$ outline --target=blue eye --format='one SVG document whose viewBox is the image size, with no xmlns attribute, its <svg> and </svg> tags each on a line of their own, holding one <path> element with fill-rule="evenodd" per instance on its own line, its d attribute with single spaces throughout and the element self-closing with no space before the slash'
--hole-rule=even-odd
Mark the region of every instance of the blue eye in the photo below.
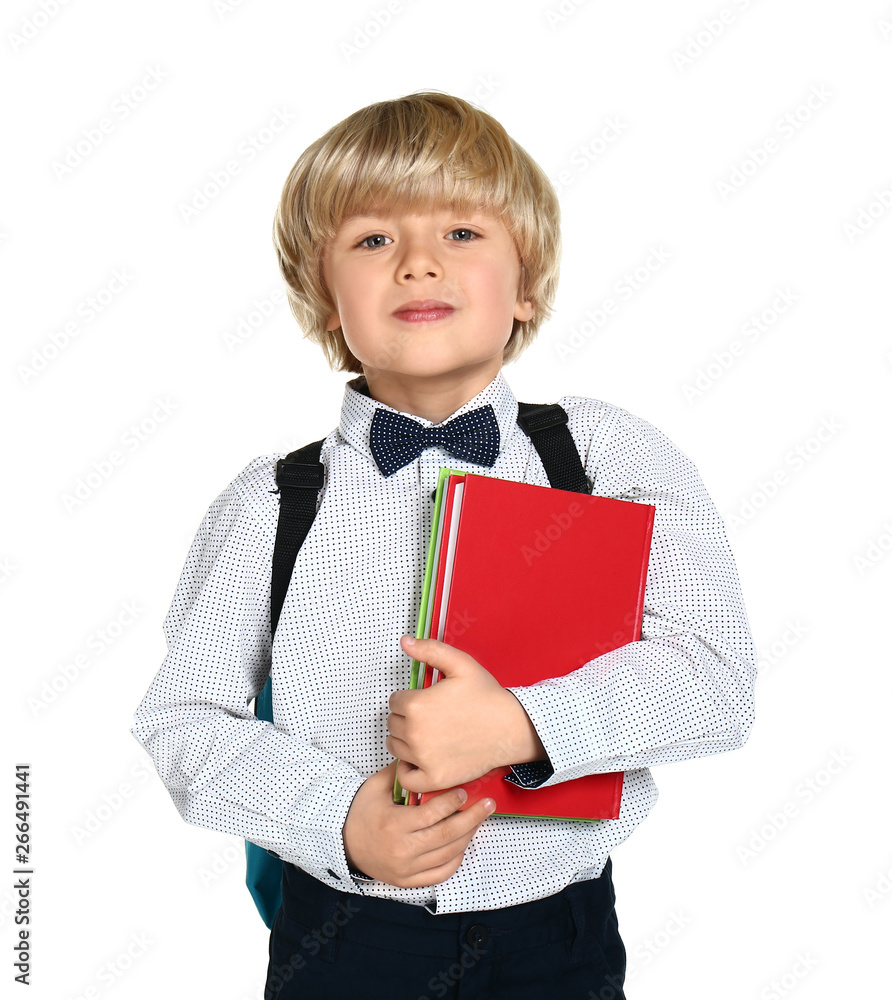
<svg viewBox="0 0 892 1000">
<path fill-rule="evenodd" d="M 387 240 L 387 241 L 392 242 L 392 240 L 382 234 L 375 234 L 361 240 L 358 246 L 370 249 L 378 248 L 387 245 L 383 241 Z M 379 241 L 372 243 L 370 241 Z"/>
<path fill-rule="evenodd" d="M 452 241 L 461 242 L 468 242 L 477 237 L 477 234 L 470 230 L 464 228 L 460 228 L 452 231 L 449 235 L 454 236 L 457 234 L 462 234 L 462 236 Z"/>
</svg>

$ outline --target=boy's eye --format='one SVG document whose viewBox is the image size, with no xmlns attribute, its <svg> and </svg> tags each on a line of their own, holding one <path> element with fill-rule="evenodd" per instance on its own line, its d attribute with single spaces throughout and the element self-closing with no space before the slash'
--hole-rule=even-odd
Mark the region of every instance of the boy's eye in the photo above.
<svg viewBox="0 0 892 1000">
<path fill-rule="evenodd" d="M 448 235 L 455 238 L 453 241 L 462 241 L 469 242 L 478 236 L 471 230 L 463 228 L 455 229 Z"/>
<path fill-rule="evenodd" d="M 365 238 L 359 242 L 358 246 L 370 249 L 378 248 L 386 245 L 385 241 L 393 242 L 392 240 L 382 234 L 376 234 Z"/>
</svg>

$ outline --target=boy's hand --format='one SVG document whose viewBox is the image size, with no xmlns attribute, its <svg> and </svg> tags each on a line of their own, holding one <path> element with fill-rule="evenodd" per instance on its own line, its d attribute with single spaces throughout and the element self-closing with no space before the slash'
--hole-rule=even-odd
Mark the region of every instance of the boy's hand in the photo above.
<svg viewBox="0 0 892 1000">
<path fill-rule="evenodd" d="M 343 840 L 349 865 L 371 877 L 401 888 L 412 888 L 437 884 L 446 880 L 459 868 L 466 848 L 481 822 L 495 809 L 495 801 L 486 798 L 458 812 L 468 799 L 464 789 L 455 789 L 436 796 L 419 806 L 405 806 L 393 802 L 393 788 L 396 765 L 395 761 L 366 779 L 354 797 L 343 827 Z"/>
<path fill-rule="evenodd" d="M 547 755 L 524 708 L 511 692 L 501 686 L 489 672 L 468 654 L 437 640 L 402 636 L 401 645 L 407 654 L 438 669 L 442 678 L 427 689 L 397 691 L 390 697 L 387 750 L 400 760 L 397 776 L 404 789 L 418 792 L 433 791 L 475 780 L 496 767 L 546 759 Z"/>
</svg>

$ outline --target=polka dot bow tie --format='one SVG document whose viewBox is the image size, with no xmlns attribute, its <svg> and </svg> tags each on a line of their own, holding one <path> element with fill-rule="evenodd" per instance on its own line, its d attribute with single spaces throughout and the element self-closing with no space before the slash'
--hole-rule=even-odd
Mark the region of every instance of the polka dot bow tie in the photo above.
<svg viewBox="0 0 892 1000">
<path fill-rule="evenodd" d="M 500 438 L 498 424 L 492 405 L 487 405 L 454 418 L 445 424 L 427 427 L 401 414 L 381 409 L 375 411 L 370 428 L 370 449 L 382 473 L 387 478 L 418 457 L 428 447 L 441 446 L 452 456 L 478 464 L 491 467 L 497 459 Z"/>
</svg>

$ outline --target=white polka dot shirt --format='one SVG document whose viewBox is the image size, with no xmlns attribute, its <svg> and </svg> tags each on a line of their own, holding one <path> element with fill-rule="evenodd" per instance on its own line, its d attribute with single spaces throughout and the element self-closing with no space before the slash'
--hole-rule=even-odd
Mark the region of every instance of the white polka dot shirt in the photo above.
<svg viewBox="0 0 892 1000">
<path fill-rule="evenodd" d="M 270 646 L 271 561 L 278 514 L 274 455 L 254 460 L 211 505 L 191 548 L 164 627 L 169 653 L 138 709 L 132 731 L 149 754 L 185 821 L 249 839 L 339 890 L 393 898 L 443 913 L 504 907 L 554 894 L 570 882 L 599 876 L 611 851 L 643 820 L 658 796 L 649 766 L 731 750 L 744 744 L 752 723 L 755 656 L 724 525 L 690 460 L 653 426 L 610 404 L 575 396 L 560 399 L 595 494 L 653 504 L 656 509 L 641 640 L 596 658 L 569 674 L 513 691 L 527 710 L 554 768 L 547 784 L 601 771 L 626 771 L 619 818 L 596 823 L 494 816 L 482 823 L 456 873 L 440 885 L 411 890 L 350 877 L 341 832 L 351 801 L 365 778 L 392 761 L 385 747 L 389 696 L 408 686 L 410 662 L 399 646 L 400 635 L 415 632 L 437 472 L 442 465 L 547 487 L 548 479 L 531 441 L 517 425 L 517 402 L 502 374 L 453 416 L 491 403 L 500 427 L 500 451 L 491 470 L 453 457 L 435 445 L 385 479 L 369 450 L 369 430 L 377 402 L 348 383 L 338 429 L 325 439 L 321 457 L 327 473 L 319 510 L 299 554 L 271 651 Z M 275 725 L 255 719 L 248 705 L 272 672 Z"/>
</svg>

